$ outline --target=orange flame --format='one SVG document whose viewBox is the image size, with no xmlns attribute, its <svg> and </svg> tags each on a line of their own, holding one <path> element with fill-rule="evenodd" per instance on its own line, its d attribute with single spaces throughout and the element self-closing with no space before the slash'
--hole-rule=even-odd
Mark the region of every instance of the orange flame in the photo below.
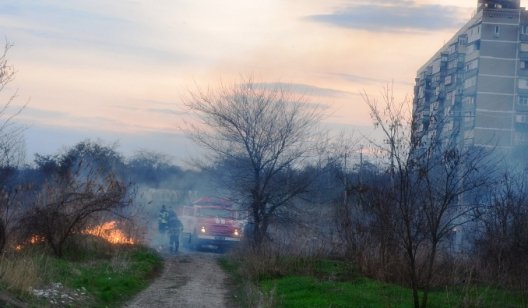
<svg viewBox="0 0 528 308">
<path fill-rule="evenodd" d="M 121 230 L 117 228 L 117 221 L 110 221 L 102 224 L 93 228 L 87 229 L 81 233 L 93 235 L 104 239 L 113 244 L 135 244 L 136 242 L 135 240 L 125 235 Z"/>
<path fill-rule="evenodd" d="M 19 252 L 23 250 L 26 246 L 30 245 L 34 245 L 45 242 L 45 238 L 43 236 L 34 234 L 27 240 L 22 243 L 19 243 L 15 245 L 15 251 Z"/>
<path fill-rule="evenodd" d="M 29 238 L 29 243 L 33 245 L 36 244 L 44 242 L 45 240 L 43 236 L 36 235 L 32 235 L 30 239 Z"/>
</svg>

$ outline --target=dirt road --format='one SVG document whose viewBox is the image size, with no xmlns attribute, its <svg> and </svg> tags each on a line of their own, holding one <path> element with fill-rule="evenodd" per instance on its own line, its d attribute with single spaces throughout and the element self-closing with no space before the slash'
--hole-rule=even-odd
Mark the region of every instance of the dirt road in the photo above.
<svg viewBox="0 0 528 308">
<path fill-rule="evenodd" d="M 162 274 L 145 290 L 136 296 L 126 307 L 134 308 L 139 307 L 227 307 L 228 297 L 227 276 L 217 263 L 218 254 L 208 253 L 203 252 L 197 253 L 194 252 L 190 253 L 183 252 L 176 256 L 167 256 Z"/>
</svg>

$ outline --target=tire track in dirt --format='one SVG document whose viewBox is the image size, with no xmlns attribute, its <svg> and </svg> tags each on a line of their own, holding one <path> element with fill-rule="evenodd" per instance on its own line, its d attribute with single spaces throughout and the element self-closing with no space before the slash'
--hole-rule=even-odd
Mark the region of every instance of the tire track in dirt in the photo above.
<svg viewBox="0 0 528 308">
<path fill-rule="evenodd" d="M 175 256 L 167 256 L 162 274 L 146 289 L 139 294 L 129 303 L 125 307 L 133 308 L 144 307 L 217 307 L 219 308 L 227 307 L 227 298 L 229 291 L 227 285 L 227 276 L 224 271 L 220 268 L 217 262 L 218 255 L 209 253 L 196 253 L 185 253 Z"/>
</svg>

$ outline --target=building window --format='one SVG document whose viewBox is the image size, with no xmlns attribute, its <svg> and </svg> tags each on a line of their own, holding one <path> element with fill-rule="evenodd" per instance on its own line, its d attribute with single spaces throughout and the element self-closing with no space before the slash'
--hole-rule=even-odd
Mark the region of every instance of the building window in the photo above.
<svg viewBox="0 0 528 308">
<path fill-rule="evenodd" d="M 520 69 L 528 69 L 528 61 L 524 60 L 521 60 L 520 63 Z"/>
<path fill-rule="evenodd" d="M 516 115 L 515 119 L 516 123 L 527 123 L 528 121 L 528 117 L 525 115 Z"/>
<path fill-rule="evenodd" d="M 453 91 L 449 91 L 451 92 L 447 92 L 446 96 L 446 100 L 447 102 L 451 102 L 451 104 L 453 104 L 455 99 L 455 96 Z"/>
<path fill-rule="evenodd" d="M 466 66 L 466 71 L 470 71 L 478 68 L 478 60 L 474 60 L 472 61 L 467 63 Z"/>
<path fill-rule="evenodd" d="M 518 103 L 519 105 L 528 106 L 528 96 L 519 96 L 518 99 Z"/>
<path fill-rule="evenodd" d="M 463 104 L 469 106 L 470 106 L 474 105 L 475 101 L 475 98 L 472 96 L 467 96 L 463 98 Z"/>
<path fill-rule="evenodd" d="M 473 77 L 466 79 L 464 83 L 464 88 L 468 88 L 472 87 L 476 85 L 476 77 Z"/>
<path fill-rule="evenodd" d="M 481 50 L 480 49 L 480 40 L 477 40 L 473 43 L 467 46 L 466 51 L 467 54 L 469 54 L 475 51 Z"/>
<path fill-rule="evenodd" d="M 474 123 L 474 116 L 472 112 L 465 112 L 464 115 L 464 122 L 467 126 L 468 124 L 470 125 Z"/>
<path fill-rule="evenodd" d="M 449 55 L 456 53 L 457 49 L 457 45 L 455 44 L 453 44 L 449 46 L 448 50 L 448 54 L 451 54 Z"/>
<path fill-rule="evenodd" d="M 445 85 L 450 85 L 452 82 L 452 77 L 453 76 L 449 75 L 445 77 L 445 82 L 444 80 Z"/>
<path fill-rule="evenodd" d="M 528 79 L 520 78 L 518 81 L 518 88 L 521 89 L 528 89 Z"/>
<path fill-rule="evenodd" d="M 524 144 L 528 143 L 528 134 L 519 132 L 516 132 L 515 134 L 514 141 L 515 139 L 515 144 L 518 145 Z"/>
<path fill-rule="evenodd" d="M 497 38 L 500 34 L 500 26 L 496 25 L 494 31 L 495 38 L 496 36 Z"/>
</svg>

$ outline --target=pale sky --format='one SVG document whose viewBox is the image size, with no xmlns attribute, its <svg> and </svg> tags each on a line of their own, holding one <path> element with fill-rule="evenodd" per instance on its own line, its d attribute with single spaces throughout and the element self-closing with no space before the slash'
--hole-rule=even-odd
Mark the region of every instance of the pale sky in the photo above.
<svg viewBox="0 0 528 308">
<path fill-rule="evenodd" d="M 292 84 L 291 88 L 309 96 L 312 102 L 324 105 L 329 115 L 326 125 L 347 131 L 368 130 L 371 126 L 368 113 L 359 93 L 378 94 L 384 85 L 393 82 L 397 97 L 412 96 L 415 73 L 475 12 L 477 0 L 265 0 L 118 0 L 114 1 L 100 0 L 1 0 L 0 5 L 0 34 L 14 44 L 7 57 L 16 70 L 16 78 L 0 97 L 4 102 L 7 94 L 18 89 L 17 104 L 30 103 L 17 120 L 27 126 L 26 135 L 28 159 L 32 159 L 33 152 L 54 153 L 64 146 L 69 146 L 88 138 L 120 143 L 120 151 L 129 154 L 138 149 L 146 148 L 181 158 L 193 154 L 193 149 L 181 134 L 179 127 L 186 114 L 181 102 L 188 89 L 237 80 L 242 75 L 252 75 L 261 82 Z"/>
</svg>

